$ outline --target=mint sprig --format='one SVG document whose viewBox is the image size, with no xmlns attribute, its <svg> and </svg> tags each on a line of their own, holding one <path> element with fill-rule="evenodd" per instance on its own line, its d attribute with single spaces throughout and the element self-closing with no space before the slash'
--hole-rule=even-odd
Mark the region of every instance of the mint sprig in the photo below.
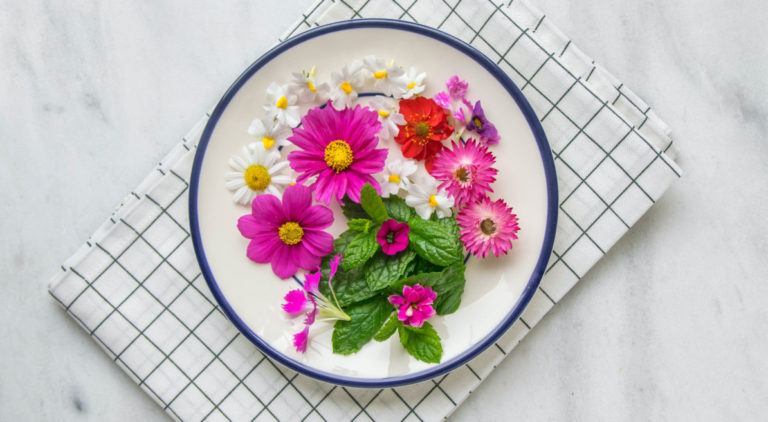
<svg viewBox="0 0 768 422">
<path fill-rule="evenodd" d="M 361 189 L 361 199 L 360 204 L 365 212 L 377 223 L 381 223 L 390 218 L 389 217 L 387 210 L 382 199 L 370 183 L 368 183 Z"/>
<path fill-rule="evenodd" d="M 360 350 L 362 346 L 369 342 L 380 329 L 388 317 L 392 312 L 392 306 L 385 297 L 379 296 L 366 301 L 358 303 L 345 308 L 345 312 L 352 318 L 348 321 L 339 320 L 335 324 L 332 339 L 333 352 L 338 354 L 347 355 L 354 353 Z"/>
<path fill-rule="evenodd" d="M 409 219 L 408 223 L 410 228 L 409 237 L 409 245 L 417 252 L 419 256 L 434 264 L 442 266 L 447 266 L 463 259 L 463 249 L 459 238 L 453 235 L 452 231 L 443 224 L 436 221 L 432 221 L 424 220 L 417 216 Z"/>
<path fill-rule="evenodd" d="M 402 326 L 398 328 L 401 343 L 408 353 L 418 360 L 428 363 L 440 363 L 443 350 L 438 333 L 429 322 L 424 322 L 422 327 Z"/>
</svg>

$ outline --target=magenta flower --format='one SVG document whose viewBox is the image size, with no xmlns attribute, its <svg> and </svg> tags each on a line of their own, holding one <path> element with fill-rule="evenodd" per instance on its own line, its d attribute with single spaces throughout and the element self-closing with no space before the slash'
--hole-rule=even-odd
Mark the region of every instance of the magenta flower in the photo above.
<svg viewBox="0 0 768 422">
<path fill-rule="evenodd" d="M 479 145 L 474 139 L 469 139 L 465 144 L 453 142 L 451 149 L 443 149 L 435 159 L 431 175 L 442 182 L 437 188 L 445 190 L 455 199 L 455 205 L 461 207 L 477 201 L 486 196 L 487 192 L 493 192 L 490 186 L 495 180 L 495 175 L 499 172 L 491 166 L 495 163 L 495 157 L 489 152 L 487 147 Z"/>
<path fill-rule="evenodd" d="M 451 99 L 456 100 L 463 100 L 466 95 L 468 87 L 468 83 L 458 78 L 458 76 L 454 75 L 446 82 L 446 86 Z"/>
<path fill-rule="evenodd" d="M 284 298 L 283 309 L 286 313 L 296 316 L 305 314 L 304 328 L 293 336 L 293 344 L 298 352 L 305 353 L 308 341 L 309 328 L 315 321 L 318 313 L 324 318 L 317 321 L 327 321 L 344 320 L 348 322 L 351 318 L 339 307 L 331 282 L 336 272 L 342 255 L 337 255 L 330 261 L 330 270 L 328 283 L 334 298 L 335 304 L 322 294 L 318 288 L 322 274 L 320 270 L 306 275 L 302 288 L 289 291 Z"/>
<path fill-rule="evenodd" d="M 323 108 L 316 108 L 309 110 L 302 120 L 302 126 L 294 130 L 293 135 L 288 139 L 300 149 L 289 153 L 288 158 L 291 168 L 300 174 L 296 182 L 301 183 L 315 176 L 317 180 L 310 186 L 315 193 L 316 200 L 329 204 L 334 197 L 340 202 L 346 194 L 355 202 L 359 202 L 361 189 L 367 181 L 380 193 L 380 186 L 372 175 L 383 170 L 387 153 L 387 149 L 376 149 L 378 141 L 376 134 L 382 129 L 377 112 L 360 106 L 338 110 L 328 105 Z"/>
<path fill-rule="evenodd" d="M 512 240 L 517 239 L 517 232 L 519 231 L 518 218 L 502 199 L 493 202 L 486 196 L 482 201 L 471 203 L 460 211 L 456 219 L 460 229 L 459 234 L 462 241 L 468 251 L 484 259 L 491 250 L 497 258 L 501 253 L 506 254 L 508 250 L 512 248 Z"/>
<path fill-rule="evenodd" d="M 448 93 L 444 92 L 439 92 L 433 97 L 433 101 L 439 105 L 441 107 L 445 109 L 451 110 L 452 106 L 451 99 Z"/>
<path fill-rule="evenodd" d="M 429 287 L 423 286 L 416 284 L 412 287 L 408 286 L 403 286 L 403 296 L 391 295 L 388 299 L 391 304 L 399 308 L 397 316 L 400 321 L 407 325 L 415 327 L 421 327 L 425 321 L 434 315 L 435 311 L 432 305 L 438 294 Z"/>
<path fill-rule="evenodd" d="M 301 185 L 288 186 L 281 201 L 273 195 L 261 195 L 252 201 L 252 214 L 242 216 L 238 221 L 238 228 L 243 236 L 251 240 L 247 249 L 247 257 L 258 263 L 271 263 L 273 271 L 279 278 L 286 279 L 295 274 L 299 268 L 310 271 L 319 267 L 322 256 L 328 255 L 333 249 L 333 236 L 323 231 L 333 223 L 333 212 L 323 205 L 312 205 L 312 196 L 309 188 Z"/>
<path fill-rule="evenodd" d="M 385 220 L 377 233 L 377 241 L 381 246 L 384 253 L 388 255 L 393 255 L 405 249 L 408 245 L 408 237 L 410 228 L 407 223 L 400 223 L 393 219 Z"/>
<path fill-rule="evenodd" d="M 480 136 L 480 139 L 491 145 L 498 143 L 500 139 L 496 127 L 490 122 L 486 118 L 482 107 L 480 101 L 477 101 L 469 114 L 467 120 L 467 129 L 474 131 Z"/>
</svg>

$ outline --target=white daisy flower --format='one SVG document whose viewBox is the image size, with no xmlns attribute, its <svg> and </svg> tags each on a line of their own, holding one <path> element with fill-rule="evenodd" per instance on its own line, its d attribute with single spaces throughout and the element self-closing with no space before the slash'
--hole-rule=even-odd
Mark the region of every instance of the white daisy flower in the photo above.
<svg viewBox="0 0 768 422">
<path fill-rule="evenodd" d="M 423 178 L 416 183 L 412 183 L 408 188 L 408 193 L 405 200 L 406 204 L 414 208 L 419 216 L 424 219 L 429 219 L 434 211 L 439 219 L 450 216 L 452 212 L 451 208 L 454 204 L 453 199 L 449 198 L 446 192 L 437 189 L 437 181 L 430 176 Z"/>
<path fill-rule="evenodd" d="M 242 149 L 242 154 L 230 157 L 229 164 L 233 171 L 226 174 L 226 188 L 234 192 L 233 200 L 242 205 L 250 205 L 255 197 L 265 193 L 272 194 L 280 197 L 282 188 L 292 183 L 291 176 L 277 174 L 289 165 L 288 161 L 279 161 L 280 153 L 275 149 L 266 149 L 257 146 L 257 148 L 250 148 L 245 145 Z"/>
<path fill-rule="evenodd" d="M 362 63 L 358 60 L 354 60 L 350 66 L 345 65 L 340 72 L 332 72 L 331 77 L 332 82 L 331 87 L 330 98 L 335 109 L 340 110 L 351 106 L 356 100 L 358 96 L 357 90 L 362 86 L 362 82 L 360 72 L 362 68 Z"/>
<path fill-rule="evenodd" d="M 417 170 L 417 165 L 415 161 L 408 159 L 394 160 L 388 163 L 381 176 L 381 196 L 386 198 L 392 195 L 397 195 L 400 189 L 407 189 L 411 182 L 409 178 L 413 176 Z"/>
<path fill-rule="evenodd" d="M 291 127 L 296 127 L 300 121 L 300 111 L 298 105 L 298 100 L 297 95 L 293 94 L 285 86 L 281 86 L 273 82 L 267 89 L 267 103 L 264 107 L 268 114 L 268 116 L 272 116 L 276 118 L 280 124 L 287 125 Z"/>
<path fill-rule="evenodd" d="M 287 144 L 288 143 L 287 138 L 291 132 L 289 127 L 280 123 L 275 117 L 266 116 L 261 119 L 254 119 L 248 129 L 248 133 L 260 140 L 264 149 L 271 149 L 274 145 L 276 149 Z M 253 145 L 259 143 L 256 140 Z"/>
<path fill-rule="evenodd" d="M 382 96 L 376 96 L 370 103 L 370 107 L 378 112 L 379 117 L 382 127 L 378 135 L 380 140 L 393 140 L 399 131 L 398 125 L 405 125 L 406 123 L 403 115 L 399 113 L 399 107 L 398 102 L 388 97 Z"/>
<path fill-rule="evenodd" d="M 417 68 L 411 67 L 408 73 L 404 77 L 404 82 L 406 86 L 407 91 L 402 95 L 402 98 L 408 99 L 413 97 L 423 92 L 425 88 L 424 81 L 427 76 L 425 72 L 417 73 Z"/>
<path fill-rule="evenodd" d="M 366 70 L 371 74 L 374 80 L 374 89 L 390 96 L 398 97 L 407 91 L 406 82 L 401 78 L 406 74 L 402 68 L 394 66 L 394 61 L 386 62 L 383 59 L 379 59 L 372 55 L 368 55 L 364 60 Z"/>
<path fill-rule="evenodd" d="M 330 90 L 330 86 L 326 83 L 318 85 L 315 80 L 315 73 L 316 67 L 313 66 L 309 72 L 304 70 L 300 73 L 293 73 L 293 80 L 290 87 L 292 92 L 297 95 L 300 106 L 308 107 L 315 106 L 322 103 L 327 100 Z"/>
</svg>

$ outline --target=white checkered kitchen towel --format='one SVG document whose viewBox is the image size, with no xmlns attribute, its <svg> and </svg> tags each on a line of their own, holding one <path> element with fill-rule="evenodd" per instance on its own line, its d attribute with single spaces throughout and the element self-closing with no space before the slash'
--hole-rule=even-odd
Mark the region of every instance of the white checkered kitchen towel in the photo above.
<svg viewBox="0 0 768 422">
<path fill-rule="evenodd" d="M 611 246 L 647 211 L 681 172 L 668 155 L 671 144 L 667 128 L 644 102 L 586 56 L 531 6 L 517 0 L 504 4 L 488 0 L 319 0 L 283 38 L 317 25 L 345 19 L 380 17 L 403 19 L 433 26 L 467 41 L 496 62 L 517 83 L 532 104 L 545 129 L 555 157 L 560 195 L 560 213 L 554 250 L 540 287 L 522 316 L 496 344 L 468 364 L 447 375 L 415 385 L 384 389 L 355 389 L 322 383 L 295 373 L 268 360 L 221 314 L 207 288 L 195 259 L 189 233 L 187 195 L 191 164 L 205 118 L 169 153 L 157 168 L 134 190 L 80 250 L 64 264 L 50 285 L 50 293 L 128 375 L 174 418 L 185 420 L 366 420 L 436 420 L 445 419 Z"/>
</svg>

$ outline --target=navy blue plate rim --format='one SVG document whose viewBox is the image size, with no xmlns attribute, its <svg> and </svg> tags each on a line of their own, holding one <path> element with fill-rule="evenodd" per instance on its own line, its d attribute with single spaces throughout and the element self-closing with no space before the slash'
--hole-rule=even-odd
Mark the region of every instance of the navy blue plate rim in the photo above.
<svg viewBox="0 0 768 422">
<path fill-rule="evenodd" d="M 268 357 L 295 371 L 328 383 L 367 388 L 381 388 L 409 384 L 427 380 L 448 372 L 466 363 L 496 342 L 520 316 L 537 289 L 544 273 L 553 247 L 558 210 L 558 197 L 555 167 L 550 147 L 543 129 L 535 113 L 524 95 L 511 79 L 492 61 L 473 47 L 457 38 L 425 25 L 390 19 L 360 19 L 338 22 L 317 27 L 290 38 L 271 49 L 252 64 L 241 74 L 226 92 L 210 115 L 198 145 L 192 169 L 189 188 L 189 209 L 191 236 L 196 256 L 203 275 L 214 297 L 223 311 L 241 333 L 252 342 Z M 219 119 L 230 102 L 246 82 L 262 67 L 288 49 L 313 38 L 334 32 L 360 28 L 381 28 L 407 31 L 440 41 L 472 58 L 502 84 L 513 98 L 522 112 L 536 140 L 544 168 L 547 191 L 547 218 L 544 238 L 536 266 L 519 299 L 504 318 L 490 333 L 463 352 L 449 360 L 415 373 L 383 378 L 366 378 L 346 376 L 319 370 L 285 355 L 270 345 L 249 328 L 237 314 L 221 291 L 208 265 L 201 238 L 197 205 L 200 173 L 208 143 Z"/>
</svg>

